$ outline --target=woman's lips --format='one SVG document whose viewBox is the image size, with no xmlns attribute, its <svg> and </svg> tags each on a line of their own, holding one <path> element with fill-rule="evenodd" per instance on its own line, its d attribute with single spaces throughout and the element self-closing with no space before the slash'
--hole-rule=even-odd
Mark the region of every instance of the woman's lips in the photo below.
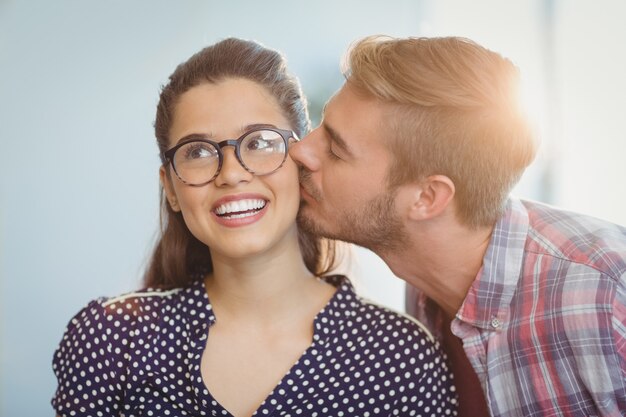
<svg viewBox="0 0 626 417">
<path fill-rule="evenodd" d="M 213 207 L 212 212 L 217 222 L 222 225 L 229 227 L 237 227 L 247 225 L 255 222 L 261 219 L 267 210 L 269 203 L 263 196 L 256 194 L 247 194 L 243 195 L 226 196 L 216 201 Z"/>
</svg>

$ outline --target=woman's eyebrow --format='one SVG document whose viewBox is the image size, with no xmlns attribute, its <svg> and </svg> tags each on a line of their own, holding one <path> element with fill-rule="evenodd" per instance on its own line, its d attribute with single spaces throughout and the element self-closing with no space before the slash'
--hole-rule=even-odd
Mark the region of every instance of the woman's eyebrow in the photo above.
<svg viewBox="0 0 626 417">
<path fill-rule="evenodd" d="M 210 132 L 208 133 L 192 133 L 184 136 L 177 140 L 176 144 L 188 141 L 199 140 L 214 140 L 214 134 Z M 267 123 L 253 123 L 243 126 L 240 130 L 242 134 L 249 131 L 257 129 L 270 128 L 277 128 L 275 125 Z M 237 139 L 235 138 L 229 138 L 232 139 Z"/>
<path fill-rule="evenodd" d="M 197 140 L 208 140 L 212 139 L 213 135 L 210 133 L 192 133 L 184 136 L 177 140 L 175 145 L 185 142 Z"/>
<path fill-rule="evenodd" d="M 244 133 L 248 131 L 256 129 L 269 128 L 277 128 L 275 125 L 267 123 L 252 123 L 254 124 L 249 124 L 243 127 L 242 131 L 240 132 Z"/>
</svg>

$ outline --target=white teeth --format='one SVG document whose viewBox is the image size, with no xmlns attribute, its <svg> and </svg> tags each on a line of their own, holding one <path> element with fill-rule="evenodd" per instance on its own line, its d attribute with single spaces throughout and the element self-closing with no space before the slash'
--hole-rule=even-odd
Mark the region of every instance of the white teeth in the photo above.
<svg viewBox="0 0 626 417">
<path fill-rule="evenodd" d="M 258 210 L 263 208 L 266 204 L 264 200 L 260 199 L 247 199 L 243 200 L 232 201 L 224 204 L 217 207 L 214 211 L 219 215 L 226 215 L 230 213 L 236 213 L 238 214 L 229 217 L 233 218 L 244 217 L 247 215 L 253 214 L 255 213 L 241 213 L 253 210 Z"/>
</svg>

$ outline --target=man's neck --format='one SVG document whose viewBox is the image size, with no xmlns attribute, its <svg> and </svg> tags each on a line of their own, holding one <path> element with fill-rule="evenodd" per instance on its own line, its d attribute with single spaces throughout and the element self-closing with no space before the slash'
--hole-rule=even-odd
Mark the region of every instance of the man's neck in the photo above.
<svg viewBox="0 0 626 417">
<path fill-rule="evenodd" d="M 421 224 L 409 231 L 410 241 L 403 250 L 392 253 L 381 253 L 381 257 L 395 274 L 420 290 L 440 306 L 448 317 L 454 317 L 461 306 L 482 265 L 483 258 L 487 249 L 493 228 L 470 229 L 456 222 L 448 222 L 444 225 L 440 222 L 433 222 L 429 224 Z"/>
</svg>

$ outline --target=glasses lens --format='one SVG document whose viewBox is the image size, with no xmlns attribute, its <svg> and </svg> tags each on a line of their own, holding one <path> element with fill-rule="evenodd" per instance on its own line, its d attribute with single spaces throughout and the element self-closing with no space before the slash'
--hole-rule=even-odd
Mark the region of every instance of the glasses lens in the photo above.
<svg viewBox="0 0 626 417">
<path fill-rule="evenodd" d="M 195 142 L 190 142 L 184 145 L 177 150 L 174 156 L 174 167 L 179 177 L 187 184 L 196 185 L 204 184 L 213 178 L 218 169 L 219 163 L 219 153 L 217 149 L 209 143 L 197 141 Z"/>
<path fill-rule="evenodd" d="M 268 174 L 274 171 L 280 167 L 286 158 L 286 146 L 285 141 L 279 133 L 268 130 L 257 130 L 250 133 L 243 138 L 240 147 L 240 155 L 243 162 L 249 170 L 258 175 Z"/>
</svg>

